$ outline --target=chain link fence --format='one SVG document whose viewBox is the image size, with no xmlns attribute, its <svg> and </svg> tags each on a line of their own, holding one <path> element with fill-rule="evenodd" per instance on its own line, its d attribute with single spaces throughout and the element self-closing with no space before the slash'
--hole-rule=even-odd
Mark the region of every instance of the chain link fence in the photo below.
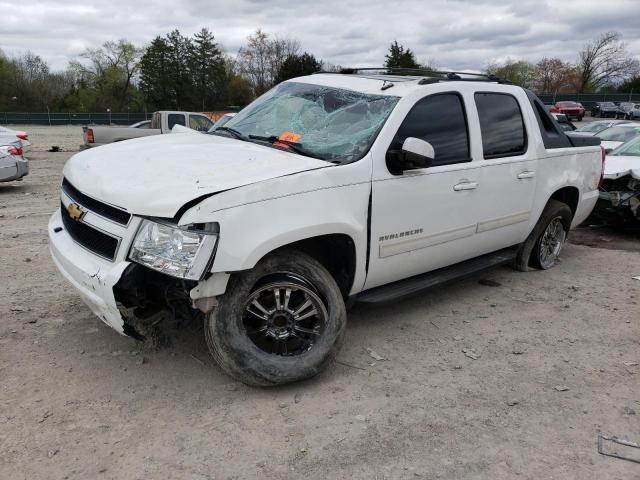
<svg viewBox="0 0 640 480">
<path fill-rule="evenodd" d="M 582 104 L 589 111 L 596 102 L 602 102 L 606 101 L 619 103 L 620 102 L 635 102 L 640 103 L 640 92 L 636 93 L 572 93 L 542 94 L 537 96 L 546 104 L 553 104 L 559 101 L 574 101 L 582 103 Z"/>
</svg>

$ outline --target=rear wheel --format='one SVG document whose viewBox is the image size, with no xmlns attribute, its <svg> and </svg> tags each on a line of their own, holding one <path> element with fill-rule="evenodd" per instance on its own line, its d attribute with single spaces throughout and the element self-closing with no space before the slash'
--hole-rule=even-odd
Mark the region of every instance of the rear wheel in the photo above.
<svg viewBox="0 0 640 480">
<path fill-rule="evenodd" d="M 210 353 L 226 373 L 249 385 L 266 386 L 289 383 L 314 376 L 326 367 L 336 356 L 342 344 L 346 327 L 346 311 L 341 292 L 332 276 L 319 262 L 304 253 L 293 251 L 282 251 L 265 257 L 253 270 L 233 275 L 224 295 L 219 300 L 219 306 L 205 319 L 205 334 Z"/>
<path fill-rule="evenodd" d="M 548 269 L 555 265 L 564 245 L 570 228 L 572 217 L 571 209 L 564 203 L 551 198 L 532 232 L 521 246 L 514 263 L 514 269 L 527 272 L 533 268 Z"/>
</svg>

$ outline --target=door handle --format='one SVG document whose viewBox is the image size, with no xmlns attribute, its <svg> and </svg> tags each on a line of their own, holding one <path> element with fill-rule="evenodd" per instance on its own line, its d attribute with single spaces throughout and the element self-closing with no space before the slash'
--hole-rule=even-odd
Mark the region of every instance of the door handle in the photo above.
<svg viewBox="0 0 640 480">
<path fill-rule="evenodd" d="M 477 188 L 478 187 L 478 183 L 476 182 L 470 181 L 468 182 L 462 182 L 457 184 L 453 186 L 453 190 L 455 191 L 472 190 Z"/>
<path fill-rule="evenodd" d="M 520 179 L 526 179 L 535 177 L 535 171 L 533 171 L 525 170 L 517 175 L 517 178 Z"/>
</svg>

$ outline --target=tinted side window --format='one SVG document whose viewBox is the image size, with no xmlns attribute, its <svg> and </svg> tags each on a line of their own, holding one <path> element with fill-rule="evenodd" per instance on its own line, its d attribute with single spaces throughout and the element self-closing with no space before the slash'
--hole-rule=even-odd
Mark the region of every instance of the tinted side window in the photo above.
<svg viewBox="0 0 640 480">
<path fill-rule="evenodd" d="M 179 125 L 186 126 L 185 115 L 183 114 L 170 114 L 169 113 L 167 123 L 168 121 L 168 128 L 171 129 L 177 124 Z"/>
<path fill-rule="evenodd" d="M 475 100 L 478 111 L 482 137 L 484 158 L 495 158 L 523 154 L 526 150 L 526 133 L 522 114 L 518 103 L 513 95 L 497 93 L 475 93 Z"/>
<path fill-rule="evenodd" d="M 400 149 L 405 139 L 409 137 L 415 137 L 430 142 L 435 152 L 435 159 L 432 165 L 438 165 L 465 162 L 470 160 L 468 136 L 466 118 L 462 99 L 456 94 L 437 94 L 426 97 L 416 103 L 403 122 L 397 133 L 391 148 Z"/>
</svg>

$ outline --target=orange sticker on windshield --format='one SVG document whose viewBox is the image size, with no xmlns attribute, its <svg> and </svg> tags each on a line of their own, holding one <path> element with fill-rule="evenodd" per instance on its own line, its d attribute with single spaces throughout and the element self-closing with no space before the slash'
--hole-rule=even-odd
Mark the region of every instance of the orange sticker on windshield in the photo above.
<svg viewBox="0 0 640 480">
<path fill-rule="evenodd" d="M 272 144 L 281 147 L 287 147 L 287 143 L 294 143 L 298 141 L 302 136 L 298 134 L 286 131 L 277 139 L 279 140 Z"/>
<path fill-rule="evenodd" d="M 293 143 L 298 141 L 302 136 L 298 134 L 286 131 L 279 137 L 280 142 L 281 141 Z"/>
</svg>

